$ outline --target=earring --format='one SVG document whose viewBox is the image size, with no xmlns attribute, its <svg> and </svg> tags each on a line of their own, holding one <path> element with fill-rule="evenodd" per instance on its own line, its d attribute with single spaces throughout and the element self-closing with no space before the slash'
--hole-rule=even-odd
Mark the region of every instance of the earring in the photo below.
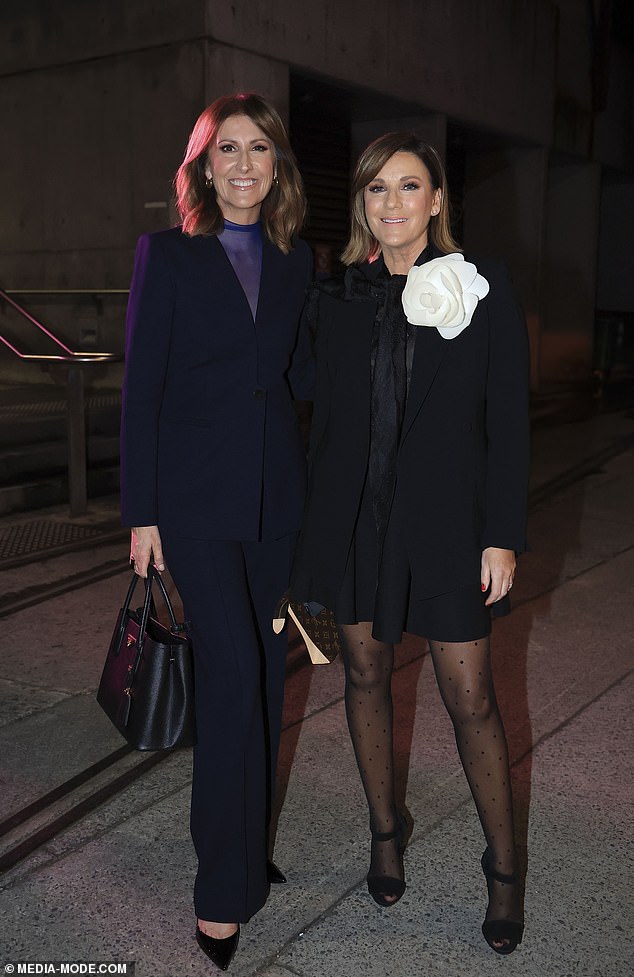
<svg viewBox="0 0 634 977">
<path fill-rule="evenodd" d="M 212 188 L 213 186 L 213 178 L 211 177 L 207 177 L 205 181 L 206 187 L 208 188 Z"/>
<path fill-rule="evenodd" d="M 274 185 L 278 185 L 279 183 L 278 179 L 277 174 L 275 174 L 272 181 Z"/>
</svg>

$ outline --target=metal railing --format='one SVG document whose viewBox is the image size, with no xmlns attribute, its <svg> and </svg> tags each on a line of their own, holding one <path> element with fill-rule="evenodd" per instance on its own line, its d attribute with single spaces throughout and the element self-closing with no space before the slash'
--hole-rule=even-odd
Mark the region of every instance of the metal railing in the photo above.
<svg viewBox="0 0 634 977">
<path fill-rule="evenodd" d="M 11 297 L 9 293 L 0 288 L 0 300 L 6 302 L 22 317 L 27 320 L 49 339 L 61 352 L 54 354 L 34 354 L 26 353 L 0 333 L 0 341 L 21 361 L 37 363 L 43 368 L 58 366 L 65 375 L 67 396 L 68 475 L 70 513 L 72 517 L 84 515 L 87 509 L 86 421 L 85 416 L 85 370 L 97 364 L 120 362 L 122 356 L 116 353 L 76 351 L 70 348 L 52 332 Z M 57 294 L 49 290 L 27 290 L 18 292 L 13 289 L 13 294 Z M 108 291 L 122 292 L 125 290 L 90 290 L 92 295 Z"/>
<path fill-rule="evenodd" d="M 10 296 L 31 297 L 40 298 L 45 296 L 53 298 L 60 297 L 64 298 L 75 296 L 84 298 L 89 297 L 93 300 L 98 315 L 102 315 L 105 298 L 113 297 L 117 298 L 129 296 L 129 289 L 113 288 L 37 288 L 25 288 L 23 289 L 6 289 L 4 293 Z"/>
<path fill-rule="evenodd" d="M 47 288 L 27 288 L 25 289 L 7 289 L 5 294 L 10 295 L 89 295 L 93 296 L 108 295 L 129 295 L 129 289 L 109 288 L 57 288 L 53 289 Z"/>
</svg>

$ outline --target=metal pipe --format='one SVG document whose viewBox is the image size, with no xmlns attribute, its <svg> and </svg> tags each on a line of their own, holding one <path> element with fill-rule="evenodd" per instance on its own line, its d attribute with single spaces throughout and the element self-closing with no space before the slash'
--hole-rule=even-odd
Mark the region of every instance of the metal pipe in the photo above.
<svg viewBox="0 0 634 977">
<path fill-rule="evenodd" d="M 64 350 L 67 354 L 72 355 L 74 352 L 59 339 L 49 330 L 9 296 L 6 292 L 0 289 L 0 296 L 7 302 L 21 315 L 27 319 L 41 331 L 50 338 L 53 342 Z"/>
<path fill-rule="evenodd" d="M 125 295 L 129 294 L 129 289 L 112 288 L 70 289 L 65 288 L 53 289 L 33 289 L 26 288 L 24 289 L 6 289 L 4 294 L 11 295 L 83 295 L 87 294 L 92 295 Z"/>
<path fill-rule="evenodd" d="M 68 442 L 68 473 L 70 512 L 71 517 L 85 516 L 87 509 L 86 432 L 84 390 L 84 372 L 81 365 L 69 363 L 67 369 L 67 420 Z"/>
</svg>

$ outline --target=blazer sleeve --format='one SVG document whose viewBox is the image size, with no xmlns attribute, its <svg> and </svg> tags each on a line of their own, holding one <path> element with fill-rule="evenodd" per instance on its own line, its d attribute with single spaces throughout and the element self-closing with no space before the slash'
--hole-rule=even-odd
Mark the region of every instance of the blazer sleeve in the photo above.
<svg viewBox="0 0 634 977">
<path fill-rule="evenodd" d="M 157 470 L 158 456 L 158 423 L 168 362 L 175 297 L 175 287 L 173 271 L 158 235 L 145 235 L 140 238 L 137 246 L 126 321 L 126 345 L 122 408 L 121 441 L 121 511 L 123 524 L 129 526 L 154 525 L 158 523 Z"/>
<path fill-rule="evenodd" d="M 293 398 L 297 400 L 313 400 L 315 376 L 315 368 L 309 324 L 306 316 L 302 314 L 298 327 L 296 344 L 292 354 L 291 361 L 287 376 Z M 305 242 L 301 242 L 303 262 L 301 273 L 303 277 L 305 291 L 308 290 L 312 277 L 313 266 L 311 250 Z"/>
<path fill-rule="evenodd" d="M 526 532 L 529 465 L 529 348 L 524 318 L 505 267 L 499 264 L 491 275 L 489 301 L 490 338 L 486 396 L 487 467 L 486 480 L 486 516 L 481 548 L 492 546 L 523 552 L 527 549 Z"/>
</svg>

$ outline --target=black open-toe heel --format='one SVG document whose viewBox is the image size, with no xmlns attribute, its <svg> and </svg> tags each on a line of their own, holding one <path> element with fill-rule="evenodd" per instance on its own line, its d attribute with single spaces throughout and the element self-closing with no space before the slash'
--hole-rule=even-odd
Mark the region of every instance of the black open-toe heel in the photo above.
<svg viewBox="0 0 634 977">
<path fill-rule="evenodd" d="M 222 971 L 226 971 L 229 966 L 237 948 L 240 932 L 239 926 L 235 933 L 228 937 L 223 939 L 216 939 L 202 932 L 197 924 L 196 929 L 196 939 L 198 944 L 201 949 L 214 964 Z"/>
<path fill-rule="evenodd" d="M 376 903 L 383 908 L 389 908 L 399 901 L 405 892 L 406 886 L 404 879 L 383 875 L 374 875 L 368 874 L 367 879 L 368 891 Z M 372 842 L 385 842 L 397 840 L 398 846 L 398 852 L 402 863 L 407 831 L 407 824 L 404 817 L 399 813 L 397 827 L 393 832 L 379 833 L 372 832 Z"/>
<path fill-rule="evenodd" d="M 482 925 L 483 936 L 490 947 L 498 954 L 505 955 L 512 953 L 521 942 L 524 928 L 524 921 L 508 919 L 493 919 L 485 920 Z M 487 882 L 489 904 L 494 896 L 492 882 L 497 882 L 504 885 L 519 885 L 519 879 L 518 871 L 508 875 L 499 872 L 489 864 L 489 850 L 487 846 L 482 856 L 481 863 Z"/>
</svg>

